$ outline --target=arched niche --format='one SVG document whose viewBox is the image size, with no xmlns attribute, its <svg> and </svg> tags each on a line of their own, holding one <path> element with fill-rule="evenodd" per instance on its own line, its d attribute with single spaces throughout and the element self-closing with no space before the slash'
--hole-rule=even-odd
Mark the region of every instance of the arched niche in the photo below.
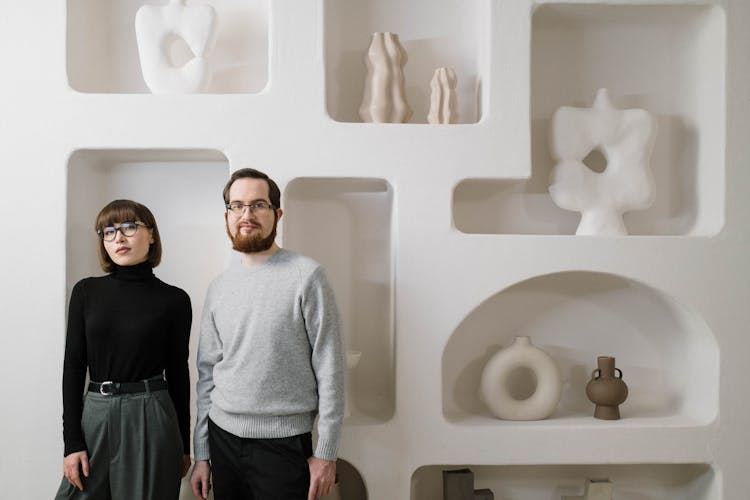
<svg viewBox="0 0 750 500">
<path fill-rule="evenodd" d="M 442 393 L 444 417 L 450 422 L 469 425 L 478 421 L 497 422 L 479 397 L 478 385 L 484 365 L 498 349 L 510 346 L 515 336 L 529 336 L 534 344 L 549 353 L 557 363 L 563 378 L 563 390 L 560 403 L 550 419 L 590 419 L 594 408 L 585 396 L 585 387 L 600 355 L 614 356 L 631 393 L 621 408 L 622 418 L 646 424 L 704 425 L 713 420 L 718 411 L 719 350 L 714 336 L 703 319 L 665 294 L 647 285 L 619 276 L 600 272 L 568 271 L 535 277 L 511 286 L 489 297 L 469 313 L 449 338 L 442 355 Z M 521 378 L 512 383 L 529 385 Z"/>
</svg>

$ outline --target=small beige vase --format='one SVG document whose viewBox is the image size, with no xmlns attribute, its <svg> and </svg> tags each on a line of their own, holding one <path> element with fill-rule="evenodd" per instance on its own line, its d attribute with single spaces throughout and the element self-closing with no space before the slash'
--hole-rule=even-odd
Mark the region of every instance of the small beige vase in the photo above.
<svg viewBox="0 0 750 500">
<path fill-rule="evenodd" d="M 430 109 L 427 118 L 428 123 L 433 124 L 451 124 L 456 123 L 457 119 L 456 104 L 456 92 L 457 80 L 455 72 L 450 68 L 442 67 L 435 70 L 430 85 L 431 90 Z"/>
</svg>

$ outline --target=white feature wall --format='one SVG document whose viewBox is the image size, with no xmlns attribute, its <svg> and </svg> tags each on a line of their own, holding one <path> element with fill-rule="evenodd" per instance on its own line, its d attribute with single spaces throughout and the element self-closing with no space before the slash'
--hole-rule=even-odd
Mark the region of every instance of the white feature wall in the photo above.
<svg viewBox="0 0 750 500">
<path fill-rule="evenodd" d="M 363 354 L 352 374 L 352 414 L 344 423 L 339 469 L 345 498 L 430 500 L 441 496 L 441 470 L 471 467 L 478 488 L 492 488 L 497 499 L 534 500 L 581 494 L 587 477 L 610 477 L 618 500 L 741 500 L 750 489 L 748 433 L 750 406 L 744 396 L 750 293 L 748 221 L 750 176 L 750 4 L 744 0 L 481 0 L 477 1 L 211 0 L 218 14 L 219 36 L 213 58 L 220 69 L 209 92 L 199 95 L 151 95 L 141 79 L 132 16 L 147 0 L 67 0 L 36 9 L 21 2 L 7 3 L 0 21 L 0 54 L 6 71 L 0 82 L 0 210 L 4 238 L 0 251 L 0 369 L 3 409 L 0 425 L 0 479 L 9 498 L 50 498 L 61 479 L 62 446 L 60 390 L 68 293 L 77 278 L 98 273 L 92 224 L 97 211 L 115 196 L 145 202 L 157 215 L 166 251 L 156 275 L 189 291 L 197 324 L 208 282 L 234 258 L 224 231 L 221 190 L 230 172 L 247 165 L 269 172 L 282 188 L 281 245 L 313 256 L 325 265 L 341 307 L 346 346 Z M 656 201 L 651 208 L 625 216 L 629 237 L 574 237 L 578 216 L 556 208 L 545 191 L 552 164 L 547 143 L 549 116 L 561 105 L 589 106 L 599 87 L 609 87 L 615 106 L 644 108 L 655 115 L 660 125 L 651 165 L 656 181 Z M 515 422 L 494 419 L 476 394 L 483 362 L 523 334 L 555 358 L 565 381 L 558 411 L 543 421 Z M 398 32 L 410 58 L 406 67 L 407 95 L 416 112 L 410 124 L 364 124 L 357 117 L 365 71 L 361 56 L 373 30 Z M 599 355 L 614 355 L 631 390 L 618 421 L 597 421 L 582 391 Z M 448 126 L 426 125 L 429 77 L 436 66 L 453 66 L 458 75 L 459 124 Z M 535 382 L 521 373 L 514 391 L 532 391 Z M 178 41 L 170 49 L 178 62 L 189 55 Z M 600 157 L 588 159 L 593 170 L 607 168 Z M 192 358 L 199 331 L 192 330 Z"/>
</svg>

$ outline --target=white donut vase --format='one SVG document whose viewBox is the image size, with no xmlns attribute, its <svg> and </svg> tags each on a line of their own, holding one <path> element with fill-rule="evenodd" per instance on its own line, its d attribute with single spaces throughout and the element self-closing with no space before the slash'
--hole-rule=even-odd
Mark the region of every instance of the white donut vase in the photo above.
<svg viewBox="0 0 750 500">
<path fill-rule="evenodd" d="M 480 391 L 483 400 L 492 413 L 500 419 L 513 420 L 541 420 L 551 416 L 560 400 L 562 388 L 562 381 L 557 365 L 547 353 L 531 344 L 529 337 L 516 337 L 513 344 L 492 356 L 485 366 L 481 376 Z M 530 397 L 520 400 L 513 397 L 508 384 L 509 378 L 514 370 L 528 368 L 536 377 L 536 389 Z"/>
</svg>

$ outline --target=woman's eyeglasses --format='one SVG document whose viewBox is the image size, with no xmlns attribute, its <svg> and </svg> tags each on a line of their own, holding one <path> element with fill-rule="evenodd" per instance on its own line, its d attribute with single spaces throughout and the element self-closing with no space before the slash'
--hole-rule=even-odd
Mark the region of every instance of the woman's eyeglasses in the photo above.
<svg viewBox="0 0 750 500">
<path fill-rule="evenodd" d="M 118 231 L 124 236 L 130 237 L 136 234 L 139 226 L 142 226 L 148 228 L 149 226 L 142 222 L 138 221 L 132 222 L 123 222 L 118 226 L 108 226 L 103 228 L 97 229 L 97 233 L 102 240 L 109 242 L 114 240 Z"/>
</svg>

